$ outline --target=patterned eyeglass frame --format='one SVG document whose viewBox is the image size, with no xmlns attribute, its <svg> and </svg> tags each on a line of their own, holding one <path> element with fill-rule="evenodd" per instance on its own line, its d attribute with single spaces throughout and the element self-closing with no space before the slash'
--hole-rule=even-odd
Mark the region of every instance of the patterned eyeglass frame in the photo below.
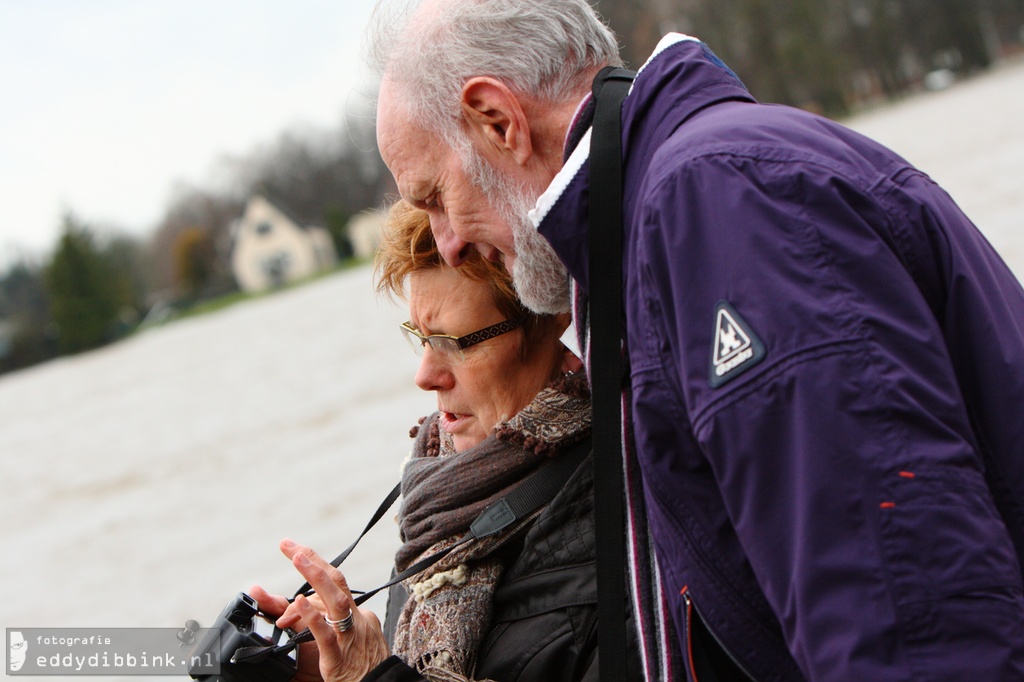
<svg viewBox="0 0 1024 682">
<path fill-rule="evenodd" d="M 411 326 L 411 321 L 406 321 L 399 326 L 413 349 L 419 356 L 423 347 L 429 343 L 434 350 L 448 357 L 452 357 L 460 362 L 464 359 L 463 351 L 469 347 L 512 331 L 518 328 L 523 324 L 524 318 L 507 320 L 484 328 L 460 337 L 442 334 L 423 335 L 418 330 Z M 446 343 L 433 343 L 435 339 L 442 342 L 446 341 L 457 345 L 454 348 Z M 420 341 L 419 349 L 414 343 L 413 337 Z"/>
</svg>

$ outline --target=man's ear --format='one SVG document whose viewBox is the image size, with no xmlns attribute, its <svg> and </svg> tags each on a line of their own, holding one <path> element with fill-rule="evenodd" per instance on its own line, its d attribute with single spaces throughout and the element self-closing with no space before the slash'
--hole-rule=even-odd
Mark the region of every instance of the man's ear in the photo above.
<svg viewBox="0 0 1024 682">
<path fill-rule="evenodd" d="M 529 124 L 520 101 L 506 85 L 491 77 L 475 77 L 466 82 L 462 90 L 461 104 L 463 116 L 469 129 L 470 137 L 481 142 L 501 155 L 510 157 L 517 165 L 524 165 L 533 153 Z"/>
</svg>

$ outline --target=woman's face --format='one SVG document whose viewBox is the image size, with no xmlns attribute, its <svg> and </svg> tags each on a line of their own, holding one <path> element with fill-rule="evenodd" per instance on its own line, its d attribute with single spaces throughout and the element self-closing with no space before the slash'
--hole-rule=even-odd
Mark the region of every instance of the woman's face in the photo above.
<svg viewBox="0 0 1024 682">
<path fill-rule="evenodd" d="M 562 349 L 554 330 L 521 358 L 520 350 L 524 340 L 523 330 L 517 329 L 466 348 L 462 363 L 435 350 L 428 343 L 424 348 L 415 383 L 422 389 L 436 392 L 442 427 L 453 437 L 456 451 L 463 451 L 476 445 L 486 438 L 496 424 L 515 415 L 554 377 L 561 365 Z M 470 280 L 452 268 L 446 266 L 414 272 L 410 276 L 410 324 L 423 335 L 442 334 L 460 337 L 504 321 L 505 317 L 494 304 L 491 291 L 486 283 Z"/>
</svg>

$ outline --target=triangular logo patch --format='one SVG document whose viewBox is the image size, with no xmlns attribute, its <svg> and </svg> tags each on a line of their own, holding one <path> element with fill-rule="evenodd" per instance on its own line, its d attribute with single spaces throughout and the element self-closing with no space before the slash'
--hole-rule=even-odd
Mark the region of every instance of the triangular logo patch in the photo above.
<svg viewBox="0 0 1024 682">
<path fill-rule="evenodd" d="M 727 301 L 721 301 L 716 305 L 714 338 L 709 371 L 709 382 L 712 388 L 717 388 L 760 362 L 767 355 L 764 345 L 733 307 Z"/>
</svg>

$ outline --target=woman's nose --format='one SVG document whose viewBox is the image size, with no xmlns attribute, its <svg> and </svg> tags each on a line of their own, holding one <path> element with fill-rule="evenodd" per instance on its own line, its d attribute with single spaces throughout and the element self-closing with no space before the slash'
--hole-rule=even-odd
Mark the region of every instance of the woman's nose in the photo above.
<svg viewBox="0 0 1024 682">
<path fill-rule="evenodd" d="M 454 384 L 454 376 L 449 365 L 439 352 L 435 351 L 429 344 L 425 344 L 415 379 L 416 385 L 423 390 L 428 391 L 449 390 Z"/>
</svg>

